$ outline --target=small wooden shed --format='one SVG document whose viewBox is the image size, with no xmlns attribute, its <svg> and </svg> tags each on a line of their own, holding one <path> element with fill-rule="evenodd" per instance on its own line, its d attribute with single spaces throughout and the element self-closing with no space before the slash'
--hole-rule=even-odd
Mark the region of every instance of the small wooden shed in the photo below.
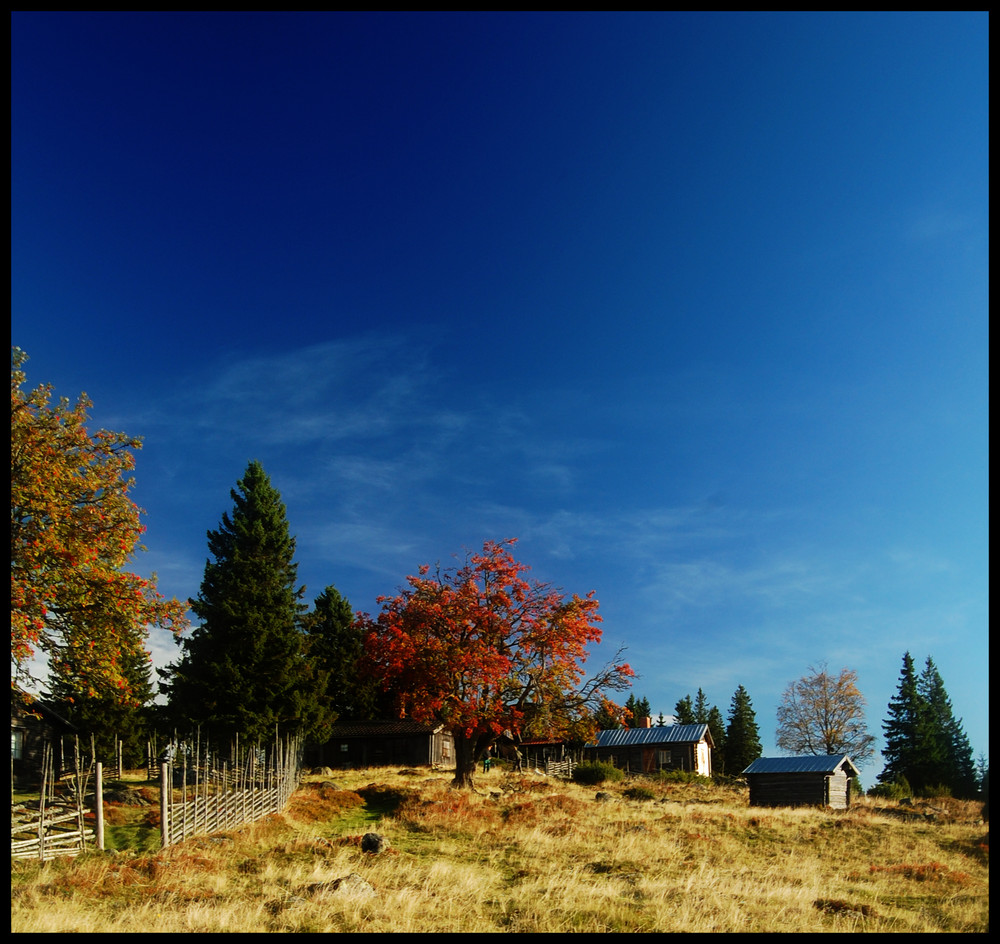
<svg viewBox="0 0 1000 944">
<path fill-rule="evenodd" d="M 401 720 L 339 723 L 334 726 L 329 739 L 311 760 L 316 764 L 339 768 L 359 768 L 390 765 L 416 766 L 427 765 L 450 767 L 455 763 L 453 734 L 440 725 L 420 724 L 411 720 Z"/>
<path fill-rule="evenodd" d="M 802 806 L 813 805 L 836 809 L 849 809 L 851 802 L 852 778 L 858 776 L 858 770 L 846 754 L 833 755 L 757 758 L 743 772 L 748 781 L 750 790 L 749 802 L 751 806 Z"/>
<path fill-rule="evenodd" d="M 681 770 L 694 772 L 707 777 L 712 775 L 711 754 L 714 744 L 707 724 L 674 724 L 662 726 L 646 726 L 629 729 L 611 729 L 598 731 L 594 742 L 584 747 L 585 760 L 602 761 L 634 773 L 654 773 L 661 770 Z"/>
</svg>

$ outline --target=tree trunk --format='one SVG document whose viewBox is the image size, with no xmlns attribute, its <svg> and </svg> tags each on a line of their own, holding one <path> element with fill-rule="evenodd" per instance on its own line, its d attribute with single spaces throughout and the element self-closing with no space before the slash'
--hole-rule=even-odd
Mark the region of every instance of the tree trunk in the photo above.
<svg viewBox="0 0 1000 944">
<path fill-rule="evenodd" d="M 478 763 L 477 744 L 475 739 L 465 737 L 455 734 L 454 739 L 456 765 L 452 787 L 456 789 L 471 789 L 475 787 L 474 777 Z"/>
</svg>

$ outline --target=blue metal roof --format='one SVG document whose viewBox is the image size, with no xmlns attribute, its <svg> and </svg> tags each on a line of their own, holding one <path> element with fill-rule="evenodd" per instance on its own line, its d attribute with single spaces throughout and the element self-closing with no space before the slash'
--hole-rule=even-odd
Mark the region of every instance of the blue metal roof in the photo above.
<svg viewBox="0 0 1000 944">
<path fill-rule="evenodd" d="M 614 730 L 602 730 L 597 733 L 594 746 L 601 748 L 608 747 L 621 747 L 673 743 L 685 743 L 698 742 L 708 734 L 708 724 L 692 724 L 684 725 L 674 724 L 647 728 L 638 728 Z"/>
<path fill-rule="evenodd" d="M 767 773 L 833 773 L 846 762 L 848 775 L 854 776 L 859 772 L 846 754 L 832 755 L 804 756 L 757 758 L 743 772 L 744 774 Z"/>
</svg>

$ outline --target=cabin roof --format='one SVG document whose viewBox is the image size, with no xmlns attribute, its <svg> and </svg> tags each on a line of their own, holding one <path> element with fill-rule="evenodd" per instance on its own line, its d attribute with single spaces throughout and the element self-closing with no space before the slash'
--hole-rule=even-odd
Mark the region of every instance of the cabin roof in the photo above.
<svg viewBox="0 0 1000 944">
<path fill-rule="evenodd" d="M 407 719 L 398 719 L 385 721 L 347 722 L 334 724 L 329 739 L 356 737 L 372 737 L 426 735 L 439 732 L 441 726 L 423 724 Z"/>
<path fill-rule="evenodd" d="M 41 720 L 69 732 L 77 732 L 76 726 L 61 715 L 48 700 L 48 696 L 42 695 L 25 694 L 12 686 L 11 697 L 11 716 L 12 724 L 26 725 Z"/>
<path fill-rule="evenodd" d="M 621 747 L 673 743 L 696 743 L 705 738 L 711 746 L 711 737 L 707 724 L 674 724 L 647 728 L 616 729 L 602 730 L 597 733 L 593 746 L 601 748 L 608 747 Z"/>
<path fill-rule="evenodd" d="M 794 773 L 833 773 L 842 767 L 849 776 L 857 776 L 859 772 L 847 754 L 828 755 L 756 758 L 742 773 L 747 774 Z"/>
</svg>

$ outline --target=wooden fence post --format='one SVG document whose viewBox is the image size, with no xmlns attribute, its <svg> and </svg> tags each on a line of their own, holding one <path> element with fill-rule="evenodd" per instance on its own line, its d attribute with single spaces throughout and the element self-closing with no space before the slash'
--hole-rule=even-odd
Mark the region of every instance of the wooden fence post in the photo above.
<svg viewBox="0 0 1000 944">
<path fill-rule="evenodd" d="M 45 811 L 46 783 L 49 767 L 52 761 L 52 747 L 46 743 L 43 749 L 42 772 L 39 806 L 38 845 L 38 854 L 39 862 L 44 862 L 45 830 Z"/>
<path fill-rule="evenodd" d="M 169 765 L 166 763 L 161 763 L 161 781 L 160 800 L 161 822 L 161 845 L 164 849 L 170 845 L 170 820 L 169 797 Z"/>
<path fill-rule="evenodd" d="M 96 819 L 95 823 L 96 843 L 98 849 L 103 851 L 105 847 L 104 840 L 103 786 L 103 766 L 101 762 L 96 762 L 95 789 L 95 807 Z"/>
</svg>

